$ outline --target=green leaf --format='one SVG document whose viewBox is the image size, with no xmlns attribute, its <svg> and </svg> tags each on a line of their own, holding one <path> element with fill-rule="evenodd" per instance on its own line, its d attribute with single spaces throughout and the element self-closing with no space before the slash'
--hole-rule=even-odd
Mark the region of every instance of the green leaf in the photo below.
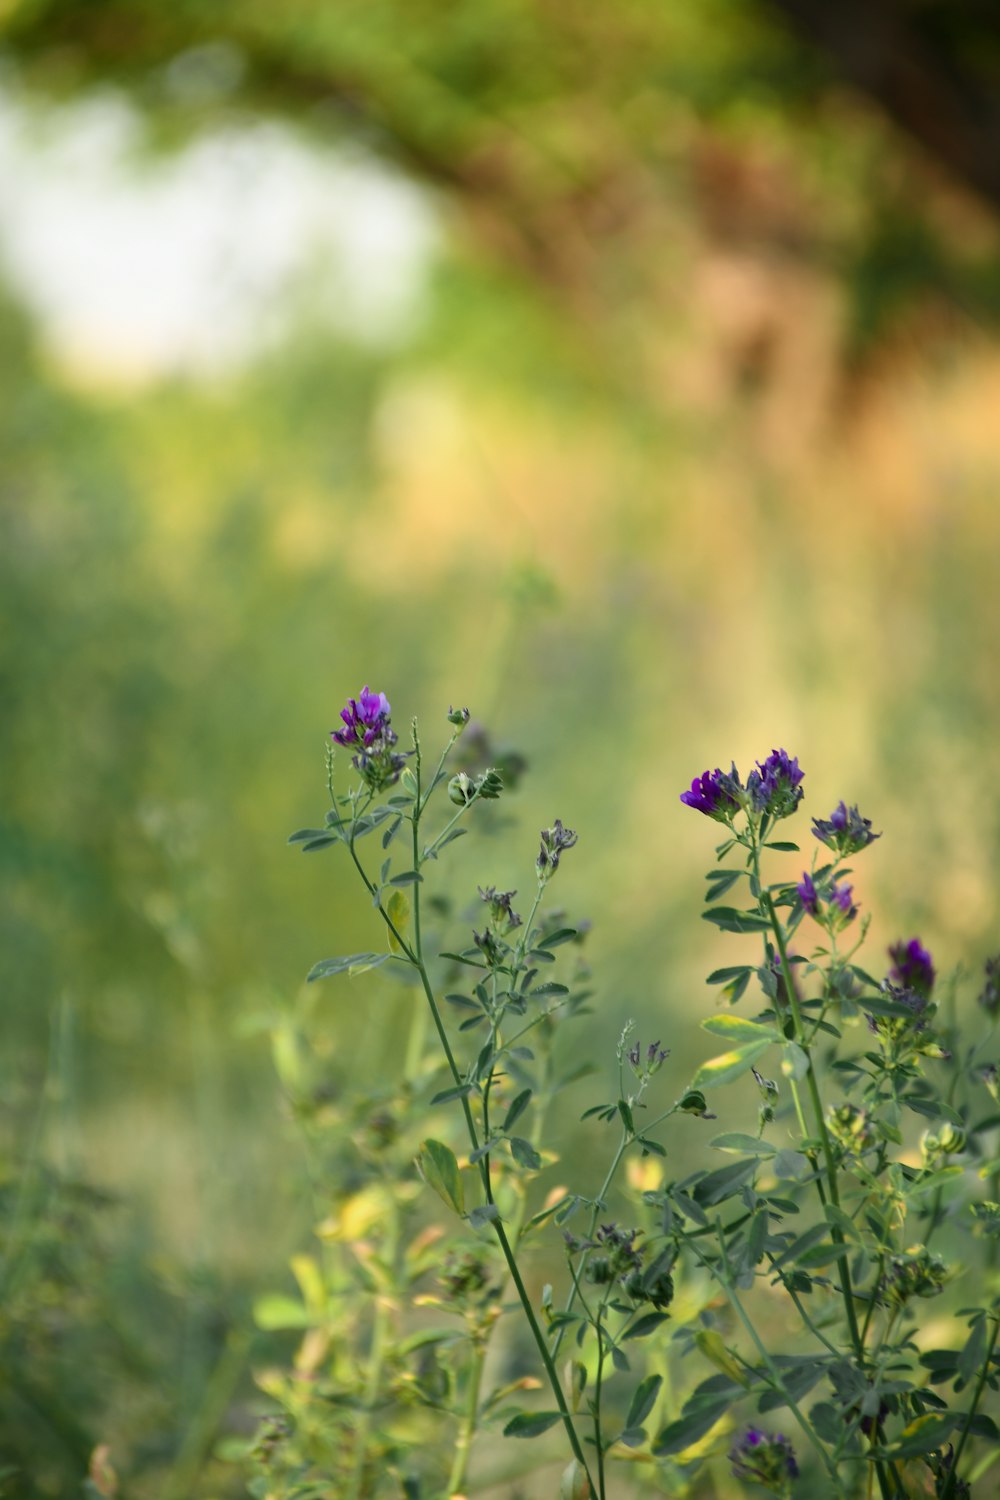
<svg viewBox="0 0 1000 1500">
<path fill-rule="evenodd" d="M 780 1034 L 774 1027 L 749 1020 L 736 1015 L 722 1013 L 709 1017 L 701 1022 L 701 1028 L 736 1044 L 758 1042 L 768 1044 L 783 1040 Z"/>
<path fill-rule="evenodd" d="M 565 995 L 569 993 L 569 989 L 566 985 L 556 982 L 546 982 L 529 991 L 532 997 L 542 997 L 556 995 Z"/>
<path fill-rule="evenodd" d="M 978 1316 L 973 1320 L 969 1337 L 958 1358 L 958 1375 L 968 1384 L 979 1372 L 983 1365 L 986 1347 L 986 1321 L 984 1316 Z"/>
<path fill-rule="evenodd" d="M 811 1173 L 813 1169 L 808 1159 L 803 1153 L 788 1149 L 783 1149 L 778 1151 L 773 1161 L 773 1169 L 776 1177 L 782 1180 L 804 1181 Z"/>
<path fill-rule="evenodd" d="M 378 967 L 391 956 L 387 953 L 378 954 L 372 953 L 363 953 L 327 959 L 319 962 L 311 969 L 306 977 L 309 982 L 345 973 L 353 975 Z"/>
<path fill-rule="evenodd" d="M 314 1322 L 314 1317 L 302 1302 L 288 1296 L 277 1294 L 268 1294 L 257 1298 L 253 1305 L 253 1315 L 256 1326 L 265 1331 L 273 1331 L 285 1329 L 300 1329 L 308 1327 Z"/>
<path fill-rule="evenodd" d="M 662 1384 L 662 1375 L 652 1374 L 642 1380 L 634 1393 L 629 1407 L 625 1425 L 627 1429 L 640 1428 L 654 1407 Z"/>
<path fill-rule="evenodd" d="M 662 1430 L 652 1444 L 652 1453 L 657 1456 L 666 1456 L 681 1452 L 702 1438 L 731 1407 L 734 1393 L 740 1389 L 734 1386 L 732 1392 L 690 1404 L 690 1410 L 686 1410 L 681 1416 Z"/>
<path fill-rule="evenodd" d="M 431 1105 L 441 1104 L 467 1097 L 473 1090 L 475 1085 L 467 1083 L 440 1092 L 434 1095 L 430 1101 Z"/>
<path fill-rule="evenodd" d="M 328 834 L 320 834 L 319 836 L 309 841 L 301 844 L 302 853 L 314 852 L 341 842 L 339 836 Z"/>
<path fill-rule="evenodd" d="M 774 850 L 784 852 L 799 852 L 799 844 L 789 841 L 769 841 L 763 847 Z"/>
<path fill-rule="evenodd" d="M 711 985 L 726 984 L 745 975 L 749 976 L 753 972 L 750 966 L 744 965 L 719 968 L 713 971 L 706 979 L 706 983 Z"/>
<path fill-rule="evenodd" d="M 745 1155 L 755 1155 L 761 1157 L 774 1156 L 777 1148 L 761 1139 L 737 1132 L 728 1132 L 715 1137 L 709 1144 L 716 1149 L 738 1152 Z"/>
<path fill-rule="evenodd" d="M 755 1159 L 738 1161 L 710 1172 L 692 1185 L 690 1190 L 692 1198 L 703 1208 L 712 1207 L 735 1195 L 746 1182 L 753 1176 L 758 1164 Z"/>
<path fill-rule="evenodd" d="M 420 874 L 413 870 L 402 873 L 391 878 L 389 883 L 395 887 L 401 887 L 422 882 L 423 878 Z"/>
<path fill-rule="evenodd" d="M 708 883 L 706 898 L 710 903 L 716 901 L 722 896 L 738 881 L 745 872 L 740 870 L 714 870 L 707 873 L 705 878 Z"/>
<path fill-rule="evenodd" d="M 423 1179 L 442 1199 L 455 1212 L 461 1216 L 465 1214 L 463 1185 L 456 1157 L 447 1145 L 432 1138 L 423 1142 L 416 1160 L 417 1169 Z"/>
<path fill-rule="evenodd" d="M 807 1054 L 801 1046 L 794 1041 L 790 1040 L 785 1042 L 782 1050 L 781 1069 L 783 1076 L 798 1081 L 805 1077 L 809 1070 L 809 1059 Z"/>
<path fill-rule="evenodd" d="M 702 918 L 715 924 L 722 930 L 740 933 L 750 933 L 770 930 L 769 920 L 755 913 L 724 906 L 710 908 L 702 913 Z"/>
<path fill-rule="evenodd" d="M 768 1038 L 754 1041 L 711 1059 L 702 1065 L 692 1080 L 690 1087 L 696 1090 L 719 1086 L 728 1083 L 746 1072 L 770 1045 L 772 1041 Z"/>
<path fill-rule="evenodd" d="M 388 929 L 388 941 L 390 950 L 397 955 L 402 953 L 401 939 L 405 940 L 410 921 L 410 905 L 407 897 L 401 889 L 395 889 L 390 893 L 386 906 L 386 913 L 395 930 Z"/>
<path fill-rule="evenodd" d="M 726 1346 L 718 1332 L 710 1329 L 699 1329 L 695 1334 L 695 1343 L 705 1357 L 729 1378 L 744 1386 L 748 1384 L 746 1375 Z"/>
<path fill-rule="evenodd" d="M 917 1418 L 904 1429 L 899 1442 L 890 1449 L 892 1457 L 914 1457 L 940 1448 L 959 1421 L 960 1413 L 929 1413 Z"/>
<path fill-rule="evenodd" d="M 550 949 L 576 939 L 579 930 L 567 927 L 557 930 L 539 939 L 535 946 L 541 948 Z"/>
<path fill-rule="evenodd" d="M 663 1323 L 669 1320 L 670 1315 L 665 1312 L 657 1312 L 653 1311 L 639 1318 L 621 1335 L 622 1341 L 645 1337 L 649 1335 L 661 1327 Z"/>
<path fill-rule="evenodd" d="M 526 1108 L 532 1096 L 531 1088 L 526 1088 L 516 1095 L 508 1109 L 501 1128 L 502 1132 L 508 1132 Z"/>
<path fill-rule="evenodd" d="M 494 1203 L 487 1203 L 473 1208 L 468 1215 L 468 1221 L 472 1228 L 477 1229 L 484 1228 L 487 1224 L 497 1221 L 500 1216 L 498 1206 Z"/>
<path fill-rule="evenodd" d="M 537 1413 L 522 1412 L 513 1417 L 504 1428 L 504 1436 L 530 1439 L 544 1434 L 562 1419 L 559 1410 Z"/>
<path fill-rule="evenodd" d="M 512 1155 L 519 1165 L 528 1170 L 538 1170 L 542 1165 L 542 1158 L 528 1140 L 516 1136 L 510 1138 L 509 1145 Z"/>
<path fill-rule="evenodd" d="M 308 842 L 325 837 L 325 830 L 319 829 L 306 828 L 295 831 L 287 840 L 288 844 Z"/>
</svg>

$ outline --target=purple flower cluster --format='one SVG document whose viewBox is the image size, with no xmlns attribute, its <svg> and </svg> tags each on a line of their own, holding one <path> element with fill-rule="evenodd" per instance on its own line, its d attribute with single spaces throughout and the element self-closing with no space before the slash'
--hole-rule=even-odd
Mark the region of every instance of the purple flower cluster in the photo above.
<svg viewBox="0 0 1000 1500">
<path fill-rule="evenodd" d="M 791 1441 L 781 1433 L 772 1436 L 752 1426 L 748 1426 L 740 1441 L 734 1446 L 729 1455 L 735 1477 L 759 1483 L 778 1494 L 787 1494 L 790 1481 L 798 1477 L 799 1470 Z"/>
<path fill-rule="evenodd" d="M 357 699 L 350 699 L 340 715 L 345 725 L 345 729 L 332 731 L 332 738 L 343 746 L 351 748 L 359 745 L 369 749 L 380 736 L 388 730 L 394 744 L 396 736 L 388 729 L 391 710 L 389 702 L 384 692 L 371 693 L 366 685 Z"/>
<path fill-rule="evenodd" d="M 390 724 L 390 704 L 384 692 L 372 693 L 366 684 L 357 699 L 350 699 L 340 714 L 344 728 L 330 732 L 335 743 L 356 751 L 351 763 L 375 792 L 396 781 L 405 763 L 405 755 L 392 753 L 397 737 Z"/>
<path fill-rule="evenodd" d="M 734 763 L 730 773 L 706 770 L 700 777 L 695 777 L 690 788 L 681 794 L 680 799 L 683 803 L 721 822 L 731 823 L 735 813 L 744 808 L 758 814 L 781 818 L 789 816 L 795 809 L 802 797 L 801 783 L 804 775 L 796 758 L 790 757 L 784 749 L 776 749 L 750 773 L 744 788 Z"/>
<path fill-rule="evenodd" d="M 784 749 L 774 749 L 763 763 L 757 761 L 757 769 L 751 772 L 747 779 L 747 790 L 752 804 L 756 811 L 780 818 L 789 816 L 796 808 L 803 795 L 801 784 L 804 774 L 799 766 L 797 757 L 791 758 Z"/>
<path fill-rule="evenodd" d="M 936 977 L 931 956 L 916 937 L 906 942 L 900 940 L 888 949 L 892 964 L 890 978 L 894 984 L 926 999 L 930 996 Z"/>
<path fill-rule="evenodd" d="M 828 819 L 813 818 L 813 835 L 842 858 L 860 851 L 882 835 L 871 832 L 871 820 L 862 817 L 857 806 L 849 808 L 841 800 Z"/>
<path fill-rule="evenodd" d="M 742 789 L 735 764 L 729 774 L 717 769 L 713 772 L 706 770 L 703 775 L 694 779 L 689 790 L 682 793 L 680 799 L 683 803 L 719 821 L 728 822 L 741 806 L 740 795 Z"/>
</svg>

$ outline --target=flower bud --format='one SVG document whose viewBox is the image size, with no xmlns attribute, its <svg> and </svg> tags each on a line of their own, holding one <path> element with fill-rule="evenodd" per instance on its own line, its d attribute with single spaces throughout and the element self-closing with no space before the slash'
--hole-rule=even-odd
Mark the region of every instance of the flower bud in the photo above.
<svg viewBox="0 0 1000 1500">
<path fill-rule="evenodd" d="M 966 1140 L 965 1131 L 946 1121 L 935 1130 L 928 1129 L 923 1132 L 920 1142 L 921 1152 L 926 1166 L 931 1167 L 944 1158 L 961 1152 L 965 1148 Z"/>
<path fill-rule="evenodd" d="M 564 1471 L 560 1483 L 559 1500 L 591 1500 L 592 1492 L 590 1484 L 585 1471 L 578 1459 L 573 1459 Z"/>
<path fill-rule="evenodd" d="M 467 806 L 472 801 L 474 793 L 473 783 L 466 773 L 460 772 L 450 779 L 448 786 L 448 795 L 451 802 L 458 806 Z"/>
</svg>

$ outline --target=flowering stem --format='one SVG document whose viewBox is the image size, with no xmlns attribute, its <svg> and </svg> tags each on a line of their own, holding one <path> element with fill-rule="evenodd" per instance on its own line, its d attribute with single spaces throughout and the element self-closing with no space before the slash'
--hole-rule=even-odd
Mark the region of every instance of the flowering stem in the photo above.
<svg viewBox="0 0 1000 1500">
<path fill-rule="evenodd" d="M 574 1456 L 580 1464 L 593 1488 L 585 1455 L 574 1425 L 545 1337 L 540 1327 L 501 1219 L 497 1217 L 491 1223 L 544 1367 Z M 406 944 L 379 902 L 379 910 L 418 973 L 452 1077 L 458 1088 L 464 1083 L 451 1048 L 423 957 L 420 923 L 420 881 L 413 886 L 413 944 Z M 413 835 L 414 869 L 419 873 L 419 822 L 428 798 L 421 795 L 421 758 L 419 741 L 415 722 L 413 732 L 416 790 L 412 819 Z M 479 1139 L 468 1098 L 465 1094 L 460 1100 L 473 1153 L 479 1148 Z M 487 1203 L 492 1202 L 489 1165 L 487 1156 L 480 1161 L 480 1174 Z M 370 891 L 375 892 L 354 853 L 352 839 L 351 854 Z"/>
<path fill-rule="evenodd" d="M 783 926 L 779 920 L 771 893 L 761 885 L 759 877 L 759 853 L 757 841 L 754 837 L 752 846 L 760 896 L 777 945 L 796 1040 L 807 1058 L 806 1080 L 824 1160 L 827 1190 L 818 1176 L 816 1182 L 821 1203 L 826 1207 L 827 1191 L 833 1207 L 841 1210 L 836 1168 L 809 1043 L 807 1038 Z M 844 1255 L 838 1257 L 837 1267 L 850 1338 L 860 1370 L 866 1370 L 865 1347 L 858 1324 L 850 1268 Z M 873 1462 L 883 1500 L 888 1500 L 892 1492 L 887 1474 L 880 1459 L 874 1458 Z M 838 1224 L 830 1223 L 831 1238 L 838 1247 L 847 1247 L 843 1232 Z M 887 1471 L 896 1479 L 895 1465 L 890 1461 Z"/>
</svg>

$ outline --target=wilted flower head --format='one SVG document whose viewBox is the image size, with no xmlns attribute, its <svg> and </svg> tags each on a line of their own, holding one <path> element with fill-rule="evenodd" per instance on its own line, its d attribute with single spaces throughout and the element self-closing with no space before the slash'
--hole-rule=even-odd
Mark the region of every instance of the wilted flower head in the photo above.
<svg viewBox="0 0 1000 1500">
<path fill-rule="evenodd" d="M 937 1295 L 943 1290 L 947 1275 L 947 1269 L 944 1263 L 924 1246 L 920 1245 L 889 1259 L 884 1272 L 880 1288 L 883 1301 L 902 1305 L 913 1297 L 927 1298 Z"/>
<path fill-rule="evenodd" d="M 499 893 L 493 885 L 487 888 L 477 887 L 480 898 L 489 906 L 493 923 L 509 931 L 521 925 L 521 916 L 512 909 L 512 899 L 517 894 L 515 890 Z"/>
<path fill-rule="evenodd" d="M 725 773 L 717 768 L 712 772 L 706 770 L 702 776 L 693 779 L 690 789 L 680 794 L 680 800 L 685 804 L 721 822 L 728 822 L 741 806 L 740 797 L 742 787 L 734 764 L 730 773 Z"/>
<path fill-rule="evenodd" d="M 536 869 L 541 880 L 548 880 L 557 869 L 562 851 L 573 847 L 577 842 L 578 836 L 575 832 L 564 827 L 561 820 L 557 818 L 552 828 L 541 830 L 540 850 L 536 860 Z"/>
<path fill-rule="evenodd" d="M 779 1433 L 772 1436 L 750 1425 L 729 1455 L 735 1477 L 759 1483 L 778 1495 L 788 1495 L 790 1481 L 798 1477 L 799 1471 L 791 1440 Z"/>
<path fill-rule="evenodd" d="M 758 762 L 756 770 L 751 772 L 747 779 L 747 791 L 755 810 L 780 819 L 793 813 L 803 795 L 801 784 L 804 774 L 798 764 L 797 757 L 793 758 L 783 749 L 774 749 L 763 763 Z"/>
<path fill-rule="evenodd" d="M 895 984 L 925 997 L 930 997 L 936 976 L 930 953 L 921 945 L 917 937 L 907 942 L 899 941 L 888 949 L 892 964 L 889 977 Z"/>
<path fill-rule="evenodd" d="M 813 818 L 813 832 L 815 837 L 841 857 L 859 852 L 882 835 L 871 832 L 871 821 L 861 815 L 857 806 L 848 808 L 842 800 L 827 819 Z"/>
<path fill-rule="evenodd" d="M 627 1060 L 638 1078 L 649 1078 L 660 1068 L 669 1055 L 669 1049 L 662 1049 L 658 1040 L 649 1044 L 645 1051 L 645 1061 L 639 1041 L 635 1042 L 626 1054 Z"/>
<path fill-rule="evenodd" d="M 396 781 L 405 763 L 405 755 L 393 753 L 392 748 L 398 740 L 390 725 L 390 704 L 384 692 L 372 693 L 366 684 L 357 699 L 350 699 L 340 715 L 345 727 L 331 732 L 332 739 L 342 746 L 356 750 L 351 763 L 375 792 Z"/>
</svg>

